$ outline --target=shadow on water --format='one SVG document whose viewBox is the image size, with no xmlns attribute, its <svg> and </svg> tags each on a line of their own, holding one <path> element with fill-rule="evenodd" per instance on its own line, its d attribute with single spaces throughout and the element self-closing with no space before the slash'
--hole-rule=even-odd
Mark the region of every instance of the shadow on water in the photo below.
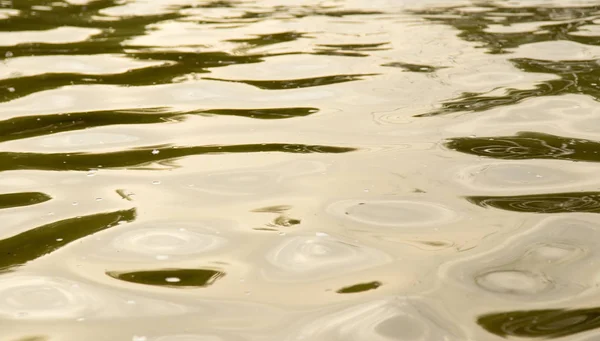
<svg viewBox="0 0 600 341">
<path fill-rule="evenodd" d="M 211 286 L 217 280 L 225 276 L 224 272 L 208 269 L 161 269 L 161 270 L 126 272 L 107 272 L 108 276 L 124 281 L 139 284 L 167 287 L 199 288 Z"/>
<path fill-rule="evenodd" d="M 488 314 L 479 317 L 477 323 L 490 333 L 503 337 L 538 338 L 556 338 L 568 336 L 596 329 L 600 327 L 600 308 L 575 309 L 555 309 L 505 312 Z"/>
<path fill-rule="evenodd" d="M 564 213 L 577 212 L 600 213 L 600 192 L 573 192 L 569 193 L 559 193 L 530 195 L 510 196 L 470 196 L 465 198 L 470 202 L 474 204 L 485 208 L 490 207 L 517 212 L 542 213 Z"/>
<path fill-rule="evenodd" d="M 5 272 L 50 253 L 70 243 L 95 233 L 115 226 L 122 222 L 132 222 L 136 217 L 136 209 L 97 214 L 67 219 L 34 228 L 11 237 L 0 240 L 0 272 Z"/>
<path fill-rule="evenodd" d="M 22 193 L 18 193 L 0 194 L 0 209 L 12 208 L 17 207 L 28 206 L 37 204 L 45 202 L 51 200 L 50 196 L 46 194 L 38 192 L 24 192 Z"/>
<path fill-rule="evenodd" d="M 138 124 L 152 124 L 184 120 L 186 115 L 225 116 L 234 116 L 258 119 L 283 119 L 307 116 L 317 112 L 318 108 L 300 107 L 290 108 L 268 108 L 246 109 L 210 109 L 179 112 L 163 108 L 128 109 L 70 113 L 46 115 L 20 116 L 0 122 L 0 142 L 22 139 L 96 127 L 115 125 Z"/>
<path fill-rule="evenodd" d="M 600 162 L 600 142 L 591 140 L 564 137 L 548 134 L 532 132 L 521 132 L 513 136 L 481 137 L 470 137 L 452 138 L 446 141 L 445 145 L 447 148 L 468 154 L 499 159 L 517 160 L 534 159 L 549 159 L 590 162 Z"/>
<path fill-rule="evenodd" d="M 494 6 L 489 4 L 482 4 L 488 11 L 479 12 L 463 11 L 461 7 L 431 9 L 411 12 L 434 22 L 452 26 L 461 32 L 457 35 L 465 41 L 481 43 L 480 47 L 494 54 L 511 52 L 510 50 L 525 44 L 554 41 L 572 41 L 588 45 L 600 46 L 600 41 L 597 37 L 574 34 L 583 26 L 596 25 L 595 19 L 600 6 L 568 7 L 548 7 L 544 6 L 526 7 Z M 532 84 L 531 89 L 516 89 L 506 88 L 503 95 L 488 95 L 484 93 L 464 93 L 458 97 L 441 103 L 441 108 L 416 116 L 423 117 L 462 112 L 476 112 L 514 104 L 528 98 L 544 96 L 555 96 L 569 93 L 589 95 L 596 100 L 600 99 L 600 88 L 598 80 L 600 73 L 600 64 L 595 60 L 551 61 L 522 58 L 509 59 L 519 69 L 526 72 L 554 74 L 559 79 Z M 516 24 L 534 24 L 525 30 L 507 33 L 489 31 L 491 27 L 515 25 Z"/>
<path fill-rule="evenodd" d="M 124 151 L 103 153 L 55 153 L 51 154 L 33 153 L 0 152 L 0 171 L 19 170 L 27 169 L 32 170 L 67 171 L 83 171 L 101 168 L 105 169 L 111 168 L 143 167 L 156 163 L 167 165 L 169 161 L 173 161 L 178 158 L 195 155 L 207 155 L 241 153 L 276 152 L 291 153 L 345 153 L 357 150 L 354 148 L 314 145 L 271 143 L 261 144 L 229 145 L 216 145 L 185 147 L 165 146 L 150 147 Z"/>
</svg>

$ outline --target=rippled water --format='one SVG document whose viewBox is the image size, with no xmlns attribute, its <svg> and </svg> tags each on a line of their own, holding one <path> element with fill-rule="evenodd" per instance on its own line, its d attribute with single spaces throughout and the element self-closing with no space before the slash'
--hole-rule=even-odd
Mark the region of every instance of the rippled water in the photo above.
<svg viewBox="0 0 600 341">
<path fill-rule="evenodd" d="M 0 0 L 0 215 L 0 341 L 109 340 L 153 341 L 332 340 L 472 341 L 518 339 L 600 340 L 600 180 L 600 5 L 599 1 L 321 0 L 205 1 L 201 0 Z"/>
</svg>

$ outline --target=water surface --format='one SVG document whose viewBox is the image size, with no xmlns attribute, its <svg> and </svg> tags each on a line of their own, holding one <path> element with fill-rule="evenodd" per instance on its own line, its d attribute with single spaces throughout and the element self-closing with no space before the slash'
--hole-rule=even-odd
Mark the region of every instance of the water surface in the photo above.
<svg viewBox="0 0 600 341">
<path fill-rule="evenodd" d="M 0 341 L 109 340 L 145 341 L 334 340 L 472 341 L 514 339 L 551 339 L 592 341 L 600 339 L 600 179 L 600 5 L 597 1 L 341 0 L 222 0 L 0 0 L 0 283 Z"/>
</svg>

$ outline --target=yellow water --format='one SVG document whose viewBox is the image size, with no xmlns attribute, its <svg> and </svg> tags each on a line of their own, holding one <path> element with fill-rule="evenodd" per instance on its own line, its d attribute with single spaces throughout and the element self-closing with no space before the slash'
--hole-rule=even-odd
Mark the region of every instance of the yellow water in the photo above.
<svg viewBox="0 0 600 341">
<path fill-rule="evenodd" d="M 382 341 L 473 341 L 544 338 L 584 341 L 600 341 L 600 179 L 600 5 L 599 1 L 313 0 L 202 1 L 196 0 L 0 0 L 0 341 L 228 341 L 249 340 Z"/>
</svg>

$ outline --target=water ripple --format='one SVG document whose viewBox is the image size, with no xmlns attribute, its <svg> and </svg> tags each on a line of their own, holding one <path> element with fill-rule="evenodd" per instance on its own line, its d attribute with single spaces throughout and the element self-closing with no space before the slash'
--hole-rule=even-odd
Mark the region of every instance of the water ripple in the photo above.
<svg viewBox="0 0 600 341">
<path fill-rule="evenodd" d="M 229 145 L 221 146 L 217 145 L 186 147 L 179 147 L 171 146 L 167 147 L 155 146 L 124 151 L 103 153 L 56 153 L 52 154 L 0 152 L 0 171 L 32 169 L 38 170 L 61 171 L 87 171 L 99 168 L 124 168 L 143 167 L 158 164 L 166 165 L 170 161 L 186 156 L 199 155 L 208 155 L 238 153 L 259 153 L 272 152 L 295 153 L 343 153 L 355 151 L 355 148 L 312 145 L 273 143 L 263 143 L 261 144 Z"/>
<path fill-rule="evenodd" d="M 577 212 L 600 213 L 600 192 L 573 192 L 569 193 L 559 193 L 532 195 L 510 196 L 473 196 L 467 197 L 467 201 L 482 207 L 492 207 L 505 210 L 517 212 L 544 213 L 560 213 Z"/>
<path fill-rule="evenodd" d="M 417 200 L 347 200 L 334 203 L 329 206 L 327 211 L 335 215 L 352 221 L 371 226 L 388 227 L 412 227 L 436 225 L 452 221 L 456 215 L 452 210 L 434 202 L 425 202 Z"/>
<path fill-rule="evenodd" d="M 419 300 L 410 298 L 406 299 L 396 299 L 391 298 L 377 300 L 345 308 L 317 318 L 301 327 L 290 336 L 286 340 L 361 340 L 385 341 L 390 340 L 418 340 L 429 341 L 442 340 L 453 341 L 463 339 L 460 334 L 450 323 L 431 312 L 432 308 Z"/>
<path fill-rule="evenodd" d="M 330 236 L 298 236 L 287 238 L 272 250 L 268 251 L 266 257 L 268 261 L 275 269 L 265 269 L 265 275 L 269 278 L 301 280 L 305 281 L 338 276 L 344 274 L 358 271 L 384 264 L 390 261 L 390 257 L 381 251 L 343 241 Z"/>
<path fill-rule="evenodd" d="M 565 137 L 542 133 L 528 132 L 521 132 L 514 136 L 478 137 L 450 138 L 445 144 L 447 148 L 461 152 L 478 156 L 482 156 L 499 159 L 519 160 L 530 159 L 553 159 L 575 161 L 596 162 L 600 162 L 600 142 L 591 140 Z"/>
<path fill-rule="evenodd" d="M 90 288 L 65 279 L 27 275 L 14 276 L 16 277 L 4 278 L 0 283 L 0 314 L 6 318 L 43 319 L 63 319 L 68 318 L 72 319 L 94 313 L 101 308 L 103 304 L 101 299 L 90 294 Z"/>
</svg>

